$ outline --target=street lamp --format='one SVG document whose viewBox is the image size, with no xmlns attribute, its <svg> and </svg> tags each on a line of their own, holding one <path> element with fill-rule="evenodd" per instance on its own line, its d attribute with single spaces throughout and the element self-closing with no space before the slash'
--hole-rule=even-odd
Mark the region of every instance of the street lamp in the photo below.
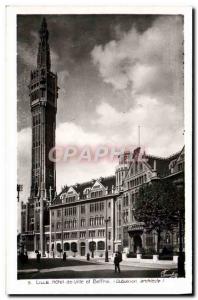
<svg viewBox="0 0 198 300">
<path fill-rule="evenodd" d="M 23 191 L 23 185 L 19 184 L 17 184 L 17 200 L 19 203 L 19 196 L 21 191 Z"/>
<path fill-rule="evenodd" d="M 106 227 L 106 236 L 105 251 L 105 262 L 109 262 L 108 255 L 108 248 L 107 241 L 107 237 L 108 231 L 107 233 L 108 227 L 108 222 L 110 221 L 110 217 L 105 219 Z"/>
<path fill-rule="evenodd" d="M 92 242 L 91 253 L 91 257 L 94 258 L 94 250 L 93 237 L 93 230 L 92 232 Z"/>
</svg>

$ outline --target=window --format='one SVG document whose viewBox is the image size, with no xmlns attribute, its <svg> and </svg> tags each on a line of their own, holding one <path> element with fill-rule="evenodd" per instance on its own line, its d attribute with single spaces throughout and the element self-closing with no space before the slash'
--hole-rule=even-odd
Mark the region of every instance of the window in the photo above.
<svg viewBox="0 0 198 300">
<path fill-rule="evenodd" d="M 57 222 L 57 229 L 60 229 L 61 227 L 61 223 L 59 222 Z"/>
<path fill-rule="evenodd" d="M 57 243 L 56 247 L 57 245 L 57 251 L 60 252 L 61 250 L 61 244 L 59 243 Z"/>
<path fill-rule="evenodd" d="M 108 232 L 108 239 L 111 240 L 111 232 Z"/>
<path fill-rule="evenodd" d="M 57 217 L 60 217 L 61 215 L 61 210 L 57 210 Z"/>
<path fill-rule="evenodd" d="M 77 245 L 74 241 L 72 244 L 71 242 L 71 251 L 73 252 L 77 252 Z"/>
<path fill-rule="evenodd" d="M 69 251 L 70 249 L 70 244 L 68 243 L 64 243 L 64 251 Z"/>
<path fill-rule="evenodd" d="M 99 217 L 96 216 L 95 219 L 95 221 L 96 227 L 99 223 Z"/>
<path fill-rule="evenodd" d="M 98 230 L 98 237 L 104 237 L 105 235 L 105 230 L 103 228 L 102 230 Z"/>
<path fill-rule="evenodd" d="M 76 207 L 73 207 L 73 215 L 76 215 Z"/>
<path fill-rule="evenodd" d="M 96 242 L 95 241 L 91 241 L 89 244 L 89 249 L 91 252 L 96 250 Z"/>
<path fill-rule="evenodd" d="M 56 233 L 56 239 L 61 239 L 61 233 Z"/>
<path fill-rule="evenodd" d="M 81 226 L 81 227 L 85 227 L 86 225 L 86 220 L 85 219 L 81 219 L 81 224 L 80 222 Z"/>
<path fill-rule="evenodd" d="M 81 214 L 85 214 L 85 205 L 81 205 Z"/>
<path fill-rule="evenodd" d="M 70 234 L 71 233 L 68 232 L 64 233 L 64 239 L 69 239 Z"/>
<path fill-rule="evenodd" d="M 150 234 L 146 236 L 146 243 L 147 247 L 153 247 L 153 236 Z"/>
<path fill-rule="evenodd" d="M 90 220 L 90 226 L 94 226 L 95 224 L 95 219 L 91 217 Z"/>
<path fill-rule="evenodd" d="M 109 202 L 108 205 L 109 208 L 111 208 L 111 202 Z"/>
<path fill-rule="evenodd" d="M 91 192 L 91 198 L 97 198 L 102 196 L 103 191 L 102 190 L 100 191 Z"/>
<path fill-rule="evenodd" d="M 104 217 L 100 217 L 100 225 L 104 225 Z"/>
<path fill-rule="evenodd" d="M 100 211 L 104 210 L 104 202 L 100 202 Z"/>
<path fill-rule="evenodd" d="M 71 238 L 77 238 L 77 232 L 71 232 Z"/>
<path fill-rule="evenodd" d="M 75 218 L 73 221 L 73 228 L 76 228 L 77 226 L 77 220 Z"/>
<path fill-rule="evenodd" d="M 86 231 L 81 231 L 80 234 L 80 238 L 85 238 L 86 236 Z"/>
<path fill-rule="evenodd" d="M 95 229 L 94 231 L 92 230 L 90 231 L 89 232 L 89 237 L 95 237 Z"/>
<path fill-rule="evenodd" d="M 105 245 L 104 241 L 99 241 L 97 244 L 97 249 L 100 250 L 105 250 Z"/>
</svg>

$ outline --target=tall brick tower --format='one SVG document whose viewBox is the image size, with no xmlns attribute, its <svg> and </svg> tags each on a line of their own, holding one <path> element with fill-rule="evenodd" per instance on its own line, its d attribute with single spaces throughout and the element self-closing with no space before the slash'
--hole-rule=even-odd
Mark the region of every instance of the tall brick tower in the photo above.
<svg viewBox="0 0 198 300">
<path fill-rule="evenodd" d="M 55 163 L 49 160 L 49 152 L 51 148 L 55 146 L 55 140 L 56 118 L 58 93 L 57 80 L 57 75 L 51 72 L 51 67 L 50 50 L 48 42 L 49 34 L 45 17 L 43 19 L 39 33 L 40 37 L 37 59 L 37 68 L 31 72 L 29 88 L 30 102 L 32 118 L 32 160 L 31 183 L 31 189 L 29 201 L 28 200 L 29 206 L 27 220 L 28 231 L 34 230 L 34 250 L 40 250 L 43 257 L 45 254 L 46 243 L 45 228 L 49 223 L 49 213 L 48 208 L 50 200 L 54 195 L 56 188 L 56 182 Z"/>
</svg>

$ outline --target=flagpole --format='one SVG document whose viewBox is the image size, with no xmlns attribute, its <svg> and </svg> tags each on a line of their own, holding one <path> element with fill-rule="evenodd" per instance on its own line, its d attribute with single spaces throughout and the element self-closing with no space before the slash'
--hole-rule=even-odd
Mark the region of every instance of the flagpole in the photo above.
<svg viewBox="0 0 198 300">
<path fill-rule="evenodd" d="M 140 147 L 140 125 L 138 125 L 138 147 Z"/>
</svg>

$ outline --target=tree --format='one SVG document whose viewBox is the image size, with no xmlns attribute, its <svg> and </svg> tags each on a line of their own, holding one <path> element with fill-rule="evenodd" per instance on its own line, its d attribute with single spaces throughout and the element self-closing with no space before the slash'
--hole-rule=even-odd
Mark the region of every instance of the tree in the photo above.
<svg viewBox="0 0 198 300">
<path fill-rule="evenodd" d="M 161 232 L 164 230 L 171 230 L 174 226 L 178 224 L 181 219 L 181 213 L 185 214 L 184 213 L 184 191 L 178 190 L 177 186 L 170 181 L 158 180 L 151 183 L 145 185 L 140 188 L 137 198 L 135 202 L 135 209 L 134 213 L 135 219 L 139 222 L 144 222 L 146 230 L 149 232 L 155 230 L 157 234 L 157 253 L 159 253 L 159 249 L 161 236 Z"/>
</svg>

